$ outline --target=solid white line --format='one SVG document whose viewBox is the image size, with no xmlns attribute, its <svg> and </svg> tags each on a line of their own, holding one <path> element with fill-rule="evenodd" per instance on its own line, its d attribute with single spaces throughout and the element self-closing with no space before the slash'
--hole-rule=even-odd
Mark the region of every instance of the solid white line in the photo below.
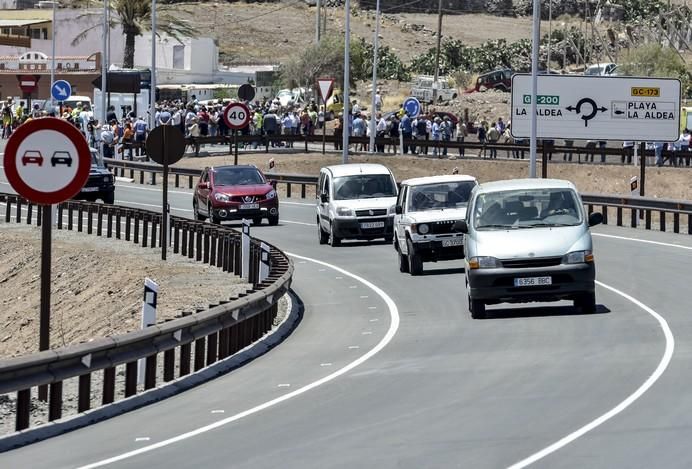
<svg viewBox="0 0 692 469">
<path fill-rule="evenodd" d="M 312 204 L 308 203 L 293 202 L 285 201 L 280 201 L 280 204 L 293 205 L 300 206 L 315 207 L 315 205 L 313 202 Z"/>
<path fill-rule="evenodd" d="M 149 191 L 161 193 L 163 189 L 158 189 L 141 187 L 136 185 L 122 184 L 116 184 L 116 187 L 121 187 L 138 190 Z M 192 192 L 187 192 L 171 190 L 169 187 L 168 194 L 173 194 L 192 195 Z"/>
<path fill-rule="evenodd" d="M 283 220 L 285 219 L 280 219 L 281 224 L 282 223 L 293 224 L 308 226 L 316 226 L 316 224 L 314 223 L 309 223 L 293 221 Z"/>
<path fill-rule="evenodd" d="M 128 201 L 119 199 L 117 202 L 134 205 L 146 207 L 152 207 L 156 208 L 161 209 L 161 204 L 150 204 Z M 191 209 L 186 209 L 171 207 L 171 212 L 173 211 L 184 212 L 193 212 L 193 210 Z"/>
<path fill-rule="evenodd" d="M 654 310 L 631 296 L 617 289 L 596 280 L 598 285 L 619 295 L 641 308 L 657 320 L 665 337 L 666 343 L 663 357 L 650 377 L 634 392 L 614 408 L 592 421 L 540 451 L 510 466 L 509 469 L 521 469 L 543 458 L 569 444 L 622 412 L 639 398 L 661 377 L 671 361 L 675 346 L 675 340 L 666 320 Z"/>
<path fill-rule="evenodd" d="M 601 237 L 637 242 L 650 244 L 663 246 L 683 249 L 688 250 L 692 250 L 692 246 L 688 246 L 670 243 L 661 242 L 657 241 L 633 238 L 626 237 L 620 236 L 597 233 L 592 233 L 592 236 L 596 236 Z"/>
<path fill-rule="evenodd" d="M 83 466 L 77 469 L 87 469 L 99 467 L 117 462 L 179 442 L 210 431 L 266 409 L 285 401 L 298 396 L 329 382 L 359 366 L 374 356 L 388 345 L 395 335 L 398 329 L 400 321 L 398 309 L 393 300 L 380 288 L 365 279 L 329 263 L 291 253 L 287 254 L 298 259 L 310 261 L 335 270 L 362 283 L 379 295 L 389 308 L 390 316 L 390 326 L 383 338 L 370 350 L 345 366 L 320 379 L 291 392 L 242 412 L 210 424 L 157 443 Z"/>
</svg>

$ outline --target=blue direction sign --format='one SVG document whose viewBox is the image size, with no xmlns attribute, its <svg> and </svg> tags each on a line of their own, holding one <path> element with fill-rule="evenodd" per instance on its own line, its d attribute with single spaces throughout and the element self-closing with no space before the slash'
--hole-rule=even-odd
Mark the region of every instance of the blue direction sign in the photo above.
<svg viewBox="0 0 692 469">
<path fill-rule="evenodd" d="M 410 117 L 416 117 L 420 113 L 421 107 L 420 103 L 418 99 L 414 97 L 408 97 L 404 102 L 403 106 L 405 111 L 407 111 Z"/>
<path fill-rule="evenodd" d="M 51 94 L 53 98 L 57 101 L 64 101 L 68 99 L 71 95 L 72 91 L 70 83 L 64 80 L 56 80 L 52 85 L 51 90 Z"/>
</svg>

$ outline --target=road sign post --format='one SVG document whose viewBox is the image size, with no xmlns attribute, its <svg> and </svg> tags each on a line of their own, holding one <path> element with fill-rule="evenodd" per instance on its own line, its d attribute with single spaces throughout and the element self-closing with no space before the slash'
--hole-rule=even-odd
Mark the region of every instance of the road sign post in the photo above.
<svg viewBox="0 0 692 469">
<path fill-rule="evenodd" d="M 323 129 L 323 137 L 322 154 L 325 154 L 326 140 L 326 114 L 327 116 L 326 101 L 328 100 L 332 93 L 335 80 L 334 78 L 318 78 L 317 83 L 320 95 L 322 101 L 323 111 L 322 113 L 323 117 L 322 125 Z"/>
<path fill-rule="evenodd" d="M 53 118 L 46 118 L 29 121 L 18 127 L 7 142 L 3 160 L 6 176 L 12 188 L 21 196 L 34 203 L 41 205 L 41 229 L 42 237 L 41 242 L 39 351 L 50 349 L 50 325 L 52 205 L 62 202 L 76 195 L 88 179 L 91 166 L 91 156 L 87 142 L 77 128 L 65 121 Z M 39 392 L 39 398 L 46 400 L 48 390 L 43 386 Z"/>
<path fill-rule="evenodd" d="M 238 102 L 231 103 L 223 110 L 223 118 L 228 128 L 233 130 L 235 151 L 234 164 L 238 165 L 238 152 L 237 131 L 247 126 L 250 120 L 250 110 L 245 104 Z"/>
<path fill-rule="evenodd" d="M 183 134 L 177 127 L 169 125 L 160 125 L 152 130 L 147 137 L 145 144 L 147 154 L 155 162 L 163 165 L 162 211 L 161 236 L 162 260 L 166 260 L 167 249 L 168 245 L 168 237 L 170 210 L 168 202 L 168 183 L 169 165 L 174 164 L 182 158 L 186 144 Z"/>
</svg>

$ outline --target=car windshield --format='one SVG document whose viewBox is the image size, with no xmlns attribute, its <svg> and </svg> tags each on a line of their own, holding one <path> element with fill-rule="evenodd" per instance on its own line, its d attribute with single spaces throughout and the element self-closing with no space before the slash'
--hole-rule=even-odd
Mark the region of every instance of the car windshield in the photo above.
<svg viewBox="0 0 692 469">
<path fill-rule="evenodd" d="M 587 75 L 598 75 L 596 76 L 602 75 L 605 71 L 605 66 L 592 66 L 588 68 L 587 68 L 584 74 Z"/>
<path fill-rule="evenodd" d="M 475 181 L 454 181 L 452 182 L 439 183 L 420 185 L 411 187 L 408 202 L 408 212 L 421 211 L 438 210 L 459 208 L 467 206 L 471 192 L 476 185 Z"/>
<path fill-rule="evenodd" d="M 254 168 L 229 168 L 214 171 L 214 184 L 221 186 L 244 185 L 251 185 L 264 184 L 265 182 L 264 178 L 258 170 Z"/>
<path fill-rule="evenodd" d="M 336 200 L 342 200 L 386 197 L 397 197 L 397 192 L 396 187 L 391 176 L 387 174 L 361 174 L 334 178 L 334 191 Z"/>
<path fill-rule="evenodd" d="M 479 195 L 475 203 L 473 213 L 473 223 L 476 229 L 482 230 L 501 229 L 516 229 L 541 227 L 572 226 L 579 225 L 582 220 L 582 211 L 575 192 L 571 189 L 559 188 L 528 189 L 483 193 Z"/>
</svg>

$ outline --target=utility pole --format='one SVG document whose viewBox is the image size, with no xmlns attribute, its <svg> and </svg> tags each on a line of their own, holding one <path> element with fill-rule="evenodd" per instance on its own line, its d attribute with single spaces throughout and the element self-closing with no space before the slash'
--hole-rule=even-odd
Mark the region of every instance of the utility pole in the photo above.
<svg viewBox="0 0 692 469">
<path fill-rule="evenodd" d="M 101 95 L 101 107 L 100 112 L 101 120 L 100 124 L 102 125 L 106 124 L 107 108 L 107 85 L 108 55 L 109 22 L 108 21 L 109 0 L 104 0 L 103 4 L 104 8 L 103 23 L 103 40 L 102 63 L 102 72 Z"/>
<path fill-rule="evenodd" d="M 50 85 L 51 93 L 51 109 L 54 109 L 55 105 L 54 97 L 53 99 L 52 94 L 52 87 L 55 80 L 55 72 L 56 64 L 55 60 L 56 50 L 56 2 L 55 0 L 52 3 L 52 23 L 51 27 L 52 33 L 51 75 L 51 81 Z M 31 109 L 28 110 L 31 111 Z"/>
<path fill-rule="evenodd" d="M 342 142 L 342 164 L 348 163 L 349 139 L 349 134 L 351 126 L 349 105 L 350 105 L 350 44 L 350 0 L 345 0 L 344 5 L 345 15 L 344 72 L 344 82 L 342 95 L 343 109 Z"/>
<path fill-rule="evenodd" d="M 442 20 L 442 0 L 438 0 L 438 19 L 437 40 L 436 57 L 434 77 L 433 84 L 433 103 L 437 103 L 437 94 L 438 86 L 440 54 L 441 42 Z"/>
<path fill-rule="evenodd" d="M 371 105 L 370 128 L 369 150 L 371 153 L 375 152 L 375 142 L 377 122 L 376 113 L 377 76 L 377 69 L 380 22 L 380 0 L 377 0 L 376 5 L 376 25 L 374 34 L 373 47 L 374 45 L 373 54 L 372 93 Z"/>
<path fill-rule="evenodd" d="M 549 6 L 549 27 L 548 38 L 547 51 L 546 70 L 546 74 L 550 74 L 551 53 L 552 33 L 552 0 L 548 0 Z"/>
<path fill-rule="evenodd" d="M 321 5 L 320 0 L 316 0 L 316 37 L 315 41 L 319 44 L 321 35 L 320 33 L 321 25 L 321 17 L 320 13 L 321 9 Z"/>
</svg>

